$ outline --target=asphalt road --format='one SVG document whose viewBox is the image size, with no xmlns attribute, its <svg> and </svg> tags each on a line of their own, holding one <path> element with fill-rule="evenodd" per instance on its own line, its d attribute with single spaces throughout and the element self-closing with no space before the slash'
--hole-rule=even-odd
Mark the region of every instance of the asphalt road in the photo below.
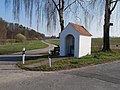
<svg viewBox="0 0 120 90">
<path fill-rule="evenodd" d="M 34 72 L 28 71 L 26 71 L 18 69 L 10 69 L 12 70 L 6 69 L 1 69 L 0 72 L 0 90 L 120 90 L 120 61 L 116 61 L 116 62 L 104 64 L 92 66 L 85 67 L 78 69 L 68 70 L 56 72 L 43 72 L 37 71 L 39 72 L 32 71 Z M 1 64 L 0 66 L 1 68 Z"/>
</svg>

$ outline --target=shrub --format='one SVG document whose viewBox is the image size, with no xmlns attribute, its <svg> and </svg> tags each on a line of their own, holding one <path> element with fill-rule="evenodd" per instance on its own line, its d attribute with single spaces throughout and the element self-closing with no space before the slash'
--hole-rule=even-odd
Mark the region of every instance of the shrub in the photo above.
<svg viewBox="0 0 120 90">
<path fill-rule="evenodd" d="M 17 42 L 23 42 L 27 39 L 26 38 L 23 34 L 20 33 L 16 35 L 15 38 Z"/>
</svg>

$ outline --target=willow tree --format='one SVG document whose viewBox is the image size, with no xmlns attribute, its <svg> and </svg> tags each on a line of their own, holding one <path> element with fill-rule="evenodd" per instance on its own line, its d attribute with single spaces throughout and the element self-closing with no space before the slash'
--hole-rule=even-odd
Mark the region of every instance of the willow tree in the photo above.
<svg viewBox="0 0 120 90">
<path fill-rule="evenodd" d="M 84 3 L 84 0 L 5 0 L 5 4 L 7 8 L 7 6 L 11 1 L 13 5 L 13 11 L 14 19 L 19 20 L 19 17 L 21 8 L 23 8 L 25 12 L 26 17 L 28 17 L 31 25 L 32 21 L 31 23 L 32 19 L 32 17 L 33 9 L 36 8 L 37 22 L 38 25 L 36 26 L 39 26 L 39 21 L 42 21 L 44 18 L 47 22 L 47 26 L 48 28 L 55 27 L 58 19 L 59 19 L 59 24 L 61 28 L 61 32 L 64 28 L 64 13 L 68 8 L 70 11 L 73 9 L 69 8 L 73 6 L 72 5 L 76 6 L 77 5 L 76 9 L 77 7 L 78 9 L 82 7 L 83 9 L 82 3 Z M 75 9 L 74 7 L 73 10 Z"/>
</svg>

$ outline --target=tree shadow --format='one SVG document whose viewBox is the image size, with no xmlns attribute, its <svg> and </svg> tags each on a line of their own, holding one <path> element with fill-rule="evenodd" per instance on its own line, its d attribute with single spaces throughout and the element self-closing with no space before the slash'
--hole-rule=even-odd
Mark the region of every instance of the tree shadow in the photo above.
<svg viewBox="0 0 120 90">
<path fill-rule="evenodd" d="M 4 61 L 8 62 L 12 61 L 13 62 L 22 61 L 22 55 L 0 55 L 0 61 Z M 40 56 L 32 56 L 34 55 L 30 56 L 32 55 L 27 55 L 26 57 L 25 55 L 25 60 L 34 60 L 38 58 L 40 58 Z"/>
</svg>

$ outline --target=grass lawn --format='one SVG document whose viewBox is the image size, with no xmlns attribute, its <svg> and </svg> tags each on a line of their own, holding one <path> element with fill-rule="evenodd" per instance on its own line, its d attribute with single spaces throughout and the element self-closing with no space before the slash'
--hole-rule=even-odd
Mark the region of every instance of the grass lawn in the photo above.
<svg viewBox="0 0 120 90">
<path fill-rule="evenodd" d="M 52 62 L 52 67 L 50 68 L 48 64 L 48 58 L 46 57 L 47 58 L 43 57 L 45 56 L 41 57 L 35 61 L 35 60 L 30 61 L 29 59 L 26 63 L 29 64 L 29 62 L 31 62 L 30 64 L 38 62 L 37 63 L 41 62 L 39 63 L 43 63 L 40 61 L 44 61 L 46 60 L 47 62 L 46 64 L 41 64 L 35 67 L 26 67 L 26 65 L 22 65 L 20 61 L 17 65 L 21 68 L 26 70 L 39 71 L 50 71 L 61 70 L 65 69 L 78 68 L 85 66 L 99 64 L 107 62 L 115 61 L 116 60 L 120 60 L 120 49 L 118 50 L 113 50 L 110 52 L 101 52 L 102 40 L 103 39 L 99 38 L 97 39 L 93 39 L 92 42 L 92 54 L 87 56 L 82 57 L 82 58 L 66 57 L 53 57 L 52 60 L 53 61 L 55 62 Z M 120 38 L 111 38 L 111 44 L 113 45 L 120 44 Z M 57 40 L 59 39 L 55 40 L 51 39 L 53 40 L 47 40 L 47 42 L 53 43 L 57 45 L 59 45 L 59 40 Z"/>
<path fill-rule="evenodd" d="M 28 50 L 39 49 L 47 47 L 48 45 L 45 44 L 39 40 L 35 40 L 37 41 L 28 41 L 21 43 L 16 43 L 12 44 L 8 45 L 10 44 L 6 45 L 0 45 L 0 54 L 6 54 L 18 52 L 21 52 L 22 48 L 25 47 L 27 51 Z"/>
<path fill-rule="evenodd" d="M 75 68 L 79 68 L 84 66 L 93 65 L 99 64 L 112 61 L 119 60 L 120 58 L 120 50 L 114 50 L 111 52 L 106 52 L 108 53 L 104 52 L 92 53 L 92 55 L 85 56 L 81 58 L 67 57 L 59 57 L 55 58 L 57 57 L 54 58 L 53 56 L 52 61 L 55 61 L 53 62 L 52 63 L 52 67 L 50 68 L 48 64 L 48 63 L 40 65 L 36 67 L 26 67 L 26 65 L 22 65 L 20 61 L 17 65 L 21 68 L 26 70 L 37 71 L 52 71 L 59 70 L 68 69 Z M 38 61 L 37 63 L 42 61 L 42 60 L 48 62 L 47 59 L 48 61 L 47 57 L 45 58 L 46 57 L 42 57 L 38 59 L 34 61 L 35 60 L 30 61 L 33 63 L 36 63 L 36 61 Z M 25 63 L 29 64 L 30 60 L 29 60 Z"/>
</svg>

